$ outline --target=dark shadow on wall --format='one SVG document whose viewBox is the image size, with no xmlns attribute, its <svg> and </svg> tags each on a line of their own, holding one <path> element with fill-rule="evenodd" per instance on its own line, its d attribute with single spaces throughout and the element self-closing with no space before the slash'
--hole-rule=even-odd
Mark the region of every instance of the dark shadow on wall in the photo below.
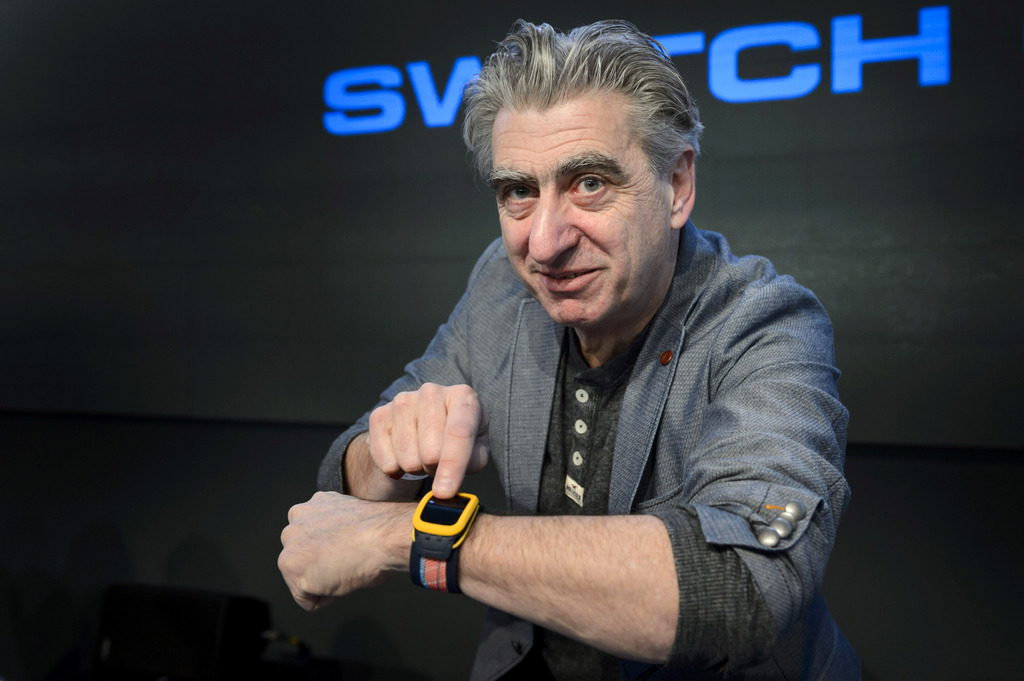
<svg viewBox="0 0 1024 681">
<path fill-rule="evenodd" d="M 229 558 L 225 554 L 222 548 L 208 538 L 198 535 L 192 535 L 172 550 L 168 557 L 162 583 L 168 585 L 218 590 L 230 593 L 238 593 L 241 588 L 241 581 Z"/>
<path fill-rule="evenodd" d="M 1019 483 L 1024 472 L 1024 452 L 914 447 L 851 445 L 848 449 L 846 475 L 854 494 L 842 522 L 823 588 L 834 617 L 861 656 L 865 681 L 893 681 L 922 678 L 955 681 L 981 679 L 992 681 L 1020 679 L 1019 646 L 1024 637 L 1024 591 L 1019 586 L 1020 569 L 1011 538 L 1020 536 L 1017 504 Z"/>
<path fill-rule="evenodd" d="M 8 614 L 5 630 L 9 632 L 14 655 L 10 661 L 13 679 L 19 671 L 24 679 L 73 678 L 88 671 L 105 587 L 111 581 L 128 581 L 134 578 L 134 569 L 123 536 L 116 526 L 108 522 L 96 521 L 86 526 L 74 539 L 63 565 L 52 573 L 39 568 L 17 575 L 0 573 L 0 588 L 7 601 L 0 609 Z"/>
</svg>

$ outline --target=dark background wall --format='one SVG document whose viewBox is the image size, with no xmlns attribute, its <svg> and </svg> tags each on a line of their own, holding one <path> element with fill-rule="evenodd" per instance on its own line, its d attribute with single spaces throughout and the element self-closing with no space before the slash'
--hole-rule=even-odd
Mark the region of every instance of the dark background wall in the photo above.
<svg viewBox="0 0 1024 681">
<path fill-rule="evenodd" d="M 278 628 L 308 640 L 318 655 L 445 679 L 465 676 L 482 611 L 472 603 L 417 592 L 399 580 L 308 617 L 291 604 L 274 565 L 287 507 L 311 495 L 317 462 L 342 425 L 355 419 L 427 341 L 459 295 L 474 258 L 498 232 L 492 200 L 472 174 L 456 126 L 427 127 L 406 65 L 426 60 L 440 95 L 458 57 L 485 56 L 518 16 L 564 28 L 600 18 L 623 16 L 653 35 L 703 33 L 704 49 L 674 58 L 699 101 L 707 130 L 698 169 L 697 226 L 723 232 L 738 253 L 762 253 L 817 292 L 834 318 L 843 397 L 852 413 L 848 470 L 854 494 L 825 587 L 838 619 L 863 656 L 867 679 L 1020 678 L 1011 655 L 1020 633 L 1012 486 L 1022 471 L 1020 208 L 1024 3 L 950 2 L 950 78 L 941 84 L 920 86 L 916 60 L 866 64 L 860 92 L 834 93 L 833 18 L 861 15 L 865 40 L 917 34 L 920 2 L 700 3 L 645 6 L 616 1 L 550 9 L 539 3 L 491 10 L 467 2 L 439 8 L 349 7 L 341 3 L 41 2 L 0 3 L 0 679 L 35 680 L 61 669 L 87 667 L 104 584 L 133 581 L 251 594 L 270 602 Z M 820 47 L 795 51 L 778 44 L 741 51 L 736 73 L 746 81 L 787 76 L 794 67 L 819 66 L 819 83 L 802 97 L 743 103 L 725 101 L 712 90 L 715 38 L 736 27 L 797 22 L 819 36 Z M 390 132 L 339 137 L 324 129 L 324 81 L 342 70 L 383 65 L 401 72 L 405 122 Z M 497 494 L 492 476 L 473 481 L 486 496 Z"/>
</svg>

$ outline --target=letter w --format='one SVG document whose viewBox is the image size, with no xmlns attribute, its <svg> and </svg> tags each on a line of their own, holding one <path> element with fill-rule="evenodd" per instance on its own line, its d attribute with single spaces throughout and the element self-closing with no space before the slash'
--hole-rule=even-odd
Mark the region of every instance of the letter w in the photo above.
<svg viewBox="0 0 1024 681">
<path fill-rule="evenodd" d="M 432 127 L 449 126 L 453 124 L 462 99 L 464 84 L 480 71 L 481 65 L 479 58 L 475 56 L 457 58 L 442 97 L 438 95 L 428 62 L 415 62 L 407 64 L 407 70 L 426 125 Z"/>
</svg>

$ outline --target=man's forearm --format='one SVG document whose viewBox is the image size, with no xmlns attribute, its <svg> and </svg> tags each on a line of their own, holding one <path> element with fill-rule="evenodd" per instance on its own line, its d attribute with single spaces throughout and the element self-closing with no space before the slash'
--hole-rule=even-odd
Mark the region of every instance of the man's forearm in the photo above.
<svg viewBox="0 0 1024 681">
<path fill-rule="evenodd" d="M 512 517 L 481 515 L 465 542 L 460 559 L 459 587 L 470 597 L 620 657 L 651 662 L 668 661 L 677 627 L 679 591 L 669 536 L 662 522 L 654 516 Z"/>
</svg>

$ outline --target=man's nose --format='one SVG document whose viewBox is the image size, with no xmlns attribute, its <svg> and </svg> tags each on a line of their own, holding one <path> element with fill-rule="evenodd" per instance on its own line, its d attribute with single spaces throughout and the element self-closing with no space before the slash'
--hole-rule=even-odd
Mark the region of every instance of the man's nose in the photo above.
<svg viewBox="0 0 1024 681">
<path fill-rule="evenodd" d="M 552 264 L 564 253 L 576 245 L 579 235 L 571 220 L 571 210 L 564 198 L 555 193 L 540 196 L 534 212 L 529 241 L 529 254 L 532 259 L 541 264 Z"/>
</svg>

